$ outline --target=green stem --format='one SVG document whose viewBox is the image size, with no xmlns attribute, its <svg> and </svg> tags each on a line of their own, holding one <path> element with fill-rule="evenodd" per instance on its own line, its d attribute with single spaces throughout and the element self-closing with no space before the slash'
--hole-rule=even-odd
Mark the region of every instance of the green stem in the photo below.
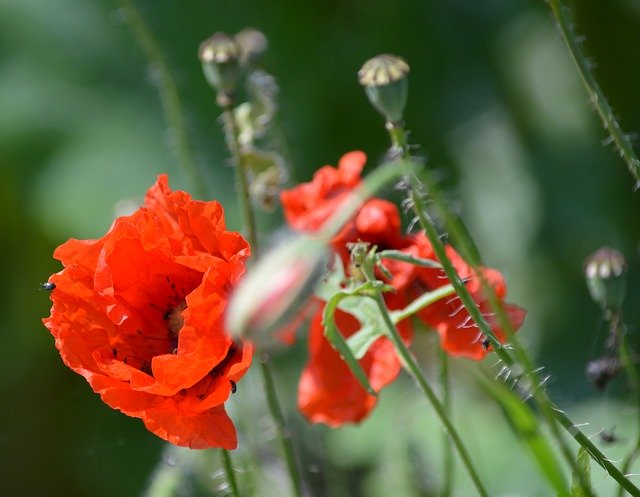
<svg viewBox="0 0 640 497">
<path fill-rule="evenodd" d="M 223 117 L 227 133 L 227 142 L 234 159 L 236 167 L 236 179 L 244 228 L 245 228 L 249 243 L 251 247 L 253 258 L 256 261 L 259 257 L 259 252 L 257 230 L 254 211 L 252 206 L 249 189 L 248 171 L 248 167 L 238 139 L 239 131 L 231 107 L 225 107 Z"/>
<path fill-rule="evenodd" d="M 450 416 L 452 412 L 451 403 L 451 393 L 449 375 L 449 358 L 444 349 L 438 348 L 439 367 L 439 380 L 442 392 L 442 403 L 446 413 Z M 444 481 L 442 490 L 441 497 L 451 497 L 454 475 L 454 462 L 451 439 L 445 436 L 443 448 L 444 453 L 443 464 Z"/>
<path fill-rule="evenodd" d="M 562 453 L 574 472 L 580 479 L 582 488 L 585 496 L 592 496 L 587 477 L 577 463 L 570 448 L 562 436 L 555 421 L 557 411 L 541 387 L 542 382 L 526 351 L 515 338 L 510 322 L 491 287 L 486 282 L 475 260 L 467 260 L 475 272 L 479 276 L 486 294 L 490 296 L 501 325 L 512 342 L 519 364 L 499 341 L 462 281 L 448 256 L 438 233 L 426 210 L 426 206 L 421 191 L 422 185 L 413 171 L 407 168 L 406 175 L 410 185 L 409 196 L 418 220 L 433 248 L 437 258 L 465 308 L 480 330 L 489 341 L 504 364 L 515 374 L 517 379 L 526 378 L 530 392 L 548 423 L 551 431 L 559 446 Z M 400 151 L 406 162 L 411 159 L 405 136 L 403 123 L 386 124 L 394 147 Z M 455 224 L 434 183 L 428 182 L 427 186 L 432 199 L 449 226 Z M 452 236 L 458 236 L 462 242 L 468 241 L 459 229 L 451 231 Z M 469 243 L 463 243 L 464 248 L 468 248 Z M 464 250 L 465 256 L 471 253 Z"/>
<path fill-rule="evenodd" d="M 220 449 L 221 460 L 224 468 L 227 480 L 230 490 L 230 494 L 234 497 L 240 497 L 240 495 L 237 483 L 235 476 L 235 472 L 232 463 L 229 452 L 224 449 Z"/>
<path fill-rule="evenodd" d="M 636 189 L 640 188 L 640 161 L 634 151 L 629 138 L 624 132 L 616 119 L 610 106 L 592 71 L 587 58 L 581 48 L 580 43 L 574 33 L 566 9 L 560 0 L 546 0 L 559 26 L 560 31 L 588 93 L 590 100 L 620 155 L 627 165 L 630 172 L 636 181 Z"/>
<path fill-rule="evenodd" d="M 119 0 L 121 7 L 126 13 L 126 18 L 133 34 L 138 42 L 154 73 L 157 83 L 157 87 L 168 132 L 171 132 L 170 146 L 173 153 L 194 187 L 196 195 L 205 196 L 204 183 L 202 175 L 196 164 L 190 145 L 182 105 L 177 86 L 159 45 L 140 13 L 135 6 L 132 0 Z"/>
<path fill-rule="evenodd" d="M 634 363 L 632 359 L 621 314 L 619 312 L 611 319 L 613 325 L 615 323 L 616 341 L 619 347 L 619 354 L 620 360 L 625 369 L 631 389 L 634 395 L 637 407 L 638 425 L 640 427 L 640 380 Z M 622 467 L 623 474 L 628 474 L 634 462 L 640 454 L 640 429 L 638 429 L 635 443 L 628 455 L 624 459 Z M 617 496 L 622 497 L 625 491 L 621 487 Z"/>
<path fill-rule="evenodd" d="M 275 388 L 270 368 L 270 364 L 266 355 L 259 358 L 265 389 L 269 409 L 278 432 L 281 444 L 290 478 L 293 491 L 296 497 L 302 497 L 302 483 L 299 469 L 297 465 L 290 433 L 286 425 L 285 419 L 277 399 Z"/>
<path fill-rule="evenodd" d="M 412 316 L 421 310 L 427 307 L 435 302 L 456 293 L 452 285 L 444 285 L 435 290 L 422 294 L 401 310 L 396 311 L 392 311 L 391 315 L 394 323 L 397 323 Z"/>
<path fill-rule="evenodd" d="M 479 495 L 488 497 L 488 493 L 484 488 L 469 454 L 461 438 L 448 416 L 447 411 L 430 387 L 426 378 L 413 355 L 406 346 L 392 321 L 380 291 L 377 291 L 373 297 L 387 328 L 387 335 L 393 344 L 405 369 L 415 380 L 434 409 L 447 435 L 455 447 Z M 365 274 L 370 281 L 376 281 L 371 270 L 365 269 Z"/>
<path fill-rule="evenodd" d="M 243 222 L 251 248 L 254 260 L 258 259 L 259 255 L 258 239 L 255 218 L 249 193 L 247 167 L 241 149 L 239 138 L 239 131 L 234 119 L 232 107 L 228 106 L 224 110 L 224 117 L 227 130 L 227 142 L 234 160 L 237 182 L 239 189 L 239 199 L 243 215 Z M 296 460 L 290 433 L 287 428 L 285 419 L 278 400 L 271 372 L 269 358 L 264 354 L 260 359 L 260 369 L 264 383 L 268 407 L 278 433 L 294 495 L 298 497 L 302 497 L 302 483 L 299 469 Z"/>
</svg>

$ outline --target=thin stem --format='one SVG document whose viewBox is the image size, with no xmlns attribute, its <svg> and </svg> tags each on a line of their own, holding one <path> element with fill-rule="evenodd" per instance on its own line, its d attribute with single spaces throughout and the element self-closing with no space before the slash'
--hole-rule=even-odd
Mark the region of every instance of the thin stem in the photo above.
<svg viewBox="0 0 640 497">
<path fill-rule="evenodd" d="M 235 476 L 235 472 L 232 463 L 230 455 L 228 451 L 224 449 L 220 449 L 220 453 L 222 462 L 230 489 L 232 497 L 240 497 L 240 494 Z"/>
<path fill-rule="evenodd" d="M 624 132 L 616 119 L 610 106 L 592 71 L 587 58 L 581 48 L 580 43 L 573 31 L 566 9 L 560 0 L 546 0 L 555 18 L 563 38 L 589 95 L 590 100 L 620 155 L 627 165 L 630 172 L 636 181 L 636 191 L 640 186 L 640 161 L 634 151 L 629 138 Z"/>
<path fill-rule="evenodd" d="M 631 357 L 631 354 L 626 336 L 626 331 L 622 319 L 621 313 L 617 312 L 611 319 L 611 323 L 615 328 L 614 332 L 616 337 L 615 340 L 619 348 L 619 354 L 620 360 L 625 369 L 631 389 L 634 395 L 637 407 L 638 425 L 640 428 L 640 379 L 637 372 L 636 367 Z M 640 429 L 639 427 L 634 446 L 623 461 L 622 470 L 624 474 L 628 474 L 633 464 L 640 454 Z M 617 496 L 622 497 L 625 491 L 621 487 Z"/>
<path fill-rule="evenodd" d="M 266 356 L 262 356 L 259 361 L 263 378 L 267 400 L 270 412 L 277 429 L 288 470 L 294 495 L 298 497 L 302 497 L 302 483 L 299 469 L 297 465 L 290 432 L 287 428 L 285 419 L 277 399 L 277 397 L 268 359 Z"/>
<path fill-rule="evenodd" d="M 406 371 L 413 377 L 434 409 L 446 433 L 456 449 L 479 495 L 488 497 L 488 493 L 484 488 L 469 454 L 460 436 L 450 420 L 445 408 L 429 385 L 425 376 L 413 355 L 406 346 L 391 319 L 381 294 L 378 290 L 373 297 L 387 328 L 387 335 L 392 342 Z M 374 274 L 367 274 L 368 279 L 375 280 Z"/>
<path fill-rule="evenodd" d="M 134 36 L 138 42 L 153 72 L 153 78 L 158 90 L 162 109 L 167 127 L 167 133 L 170 133 L 169 145 L 179 164 L 190 179 L 197 195 L 204 196 L 204 183 L 201 171 L 198 168 L 189 141 L 182 105 L 177 86 L 159 45 L 140 13 L 135 6 L 132 0 L 119 0 L 121 7 L 126 14 L 126 19 Z"/>
<path fill-rule="evenodd" d="M 252 205 L 249 190 L 249 186 L 247 165 L 238 139 L 239 131 L 231 107 L 224 108 L 223 117 L 227 131 L 227 142 L 235 162 L 236 178 L 243 222 L 251 249 L 254 260 L 258 260 L 259 252 L 257 230 L 254 211 Z"/>
<path fill-rule="evenodd" d="M 556 410 L 541 387 L 542 382 L 526 351 L 515 338 L 511 325 L 502 306 L 498 303 L 492 288 L 488 285 L 473 258 L 468 261 L 480 278 L 484 292 L 493 297 L 492 302 L 498 315 L 499 321 L 512 342 L 520 364 L 516 361 L 500 342 L 465 286 L 448 256 L 434 224 L 427 213 L 425 203 L 422 194 L 420 181 L 413 171 L 407 169 L 406 174 L 410 186 L 409 196 L 419 222 L 431 244 L 438 260 L 468 313 L 491 344 L 503 363 L 513 371 L 517 378 L 525 378 L 531 389 L 530 393 L 538 405 L 549 426 L 551 431 L 559 446 L 562 453 L 574 472 L 579 477 L 584 496 L 592 496 L 587 477 L 577 463 L 570 448 L 562 436 L 555 421 Z M 386 123 L 394 148 L 398 150 L 406 161 L 411 158 L 406 140 L 403 123 Z M 428 182 L 429 192 L 448 225 L 453 224 L 451 216 L 435 185 Z M 460 229 L 454 232 L 463 241 L 467 241 Z"/>
<path fill-rule="evenodd" d="M 439 370 L 439 381 L 442 392 L 442 403 L 446 413 L 450 416 L 452 412 L 451 403 L 451 394 L 449 372 L 449 358 L 444 349 L 438 348 Z M 442 490 L 441 497 L 451 497 L 454 476 L 454 462 L 452 447 L 452 443 L 450 437 L 445 437 L 443 448 L 444 453 L 443 464 L 444 481 Z"/>
<path fill-rule="evenodd" d="M 239 131 L 234 118 L 232 109 L 229 104 L 224 110 L 223 115 L 227 129 L 227 142 L 234 160 L 237 183 L 239 188 L 239 200 L 243 216 L 243 222 L 251 248 L 254 260 L 258 259 L 259 255 L 258 239 L 255 218 L 249 193 L 247 167 L 242 154 L 239 138 Z M 302 487 L 301 474 L 297 464 L 290 433 L 287 428 L 285 419 L 278 400 L 271 372 L 269 358 L 265 354 L 259 358 L 261 372 L 265 388 L 268 407 L 278 433 L 294 495 L 298 497 L 302 497 Z"/>
<path fill-rule="evenodd" d="M 507 367 L 520 370 L 515 372 L 519 378 L 526 378 L 532 389 L 530 393 L 538 406 L 562 452 L 575 474 L 579 476 L 582 489 L 586 496 L 593 496 L 587 477 L 579 467 L 570 449 L 558 429 L 556 421 L 583 447 L 587 450 L 596 463 L 602 467 L 626 490 L 634 497 L 640 497 L 640 490 L 628 480 L 576 426 L 564 413 L 555 407 L 541 386 L 542 382 L 536 369 L 526 350 L 515 336 L 513 330 L 502 305 L 498 303 L 492 288 L 481 278 L 483 289 L 491 298 L 493 307 L 497 313 L 500 324 L 510 338 L 520 365 L 499 342 L 471 296 L 457 274 L 429 217 L 421 193 L 421 184 L 414 172 L 407 169 L 407 174 L 411 187 L 409 193 L 416 214 L 420 223 L 432 245 L 438 259 L 465 307 L 482 332 L 490 341 L 496 353 Z M 429 181 L 427 185 L 430 195 L 439 211 L 444 218 L 453 238 L 462 245 L 464 256 L 469 257 L 467 261 L 478 274 L 479 265 L 470 248 L 469 236 L 455 221 L 433 182 Z M 410 156 L 402 123 L 387 124 L 394 147 L 401 152 L 406 161 Z M 425 174 L 425 179 L 430 180 L 429 175 Z"/>
<path fill-rule="evenodd" d="M 444 285 L 435 290 L 422 294 L 401 310 L 394 311 L 391 313 L 393 321 L 396 323 L 408 318 L 437 301 L 448 296 L 455 294 L 455 291 L 452 285 Z"/>
</svg>

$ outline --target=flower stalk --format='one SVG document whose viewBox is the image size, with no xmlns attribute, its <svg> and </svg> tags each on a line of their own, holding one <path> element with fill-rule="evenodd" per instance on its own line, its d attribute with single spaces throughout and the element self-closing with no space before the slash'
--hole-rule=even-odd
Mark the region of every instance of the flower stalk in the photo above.
<svg viewBox="0 0 640 497">
<path fill-rule="evenodd" d="M 254 261 L 258 259 L 259 255 L 258 237 L 254 211 L 252 206 L 249 192 L 247 167 L 244 161 L 239 138 L 239 131 L 234 118 L 231 100 L 226 100 L 223 110 L 227 133 L 227 143 L 232 155 L 237 182 L 239 188 L 238 198 L 243 217 L 243 224 L 251 247 Z M 268 407 L 273 421 L 276 427 L 284 457 L 293 493 L 297 497 L 302 497 L 302 486 L 301 473 L 296 460 L 290 433 L 286 425 L 286 421 L 278 400 L 272 376 L 269 357 L 263 354 L 259 358 L 261 375 L 264 383 Z"/>
<path fill-rule="evenodd" d="M 220 452 L 221 460 L 225 473 L 227 481 L 229 485 L 230 495 L 233 497 L 240 497 L 240 494 L 236 478 L 235 477 L 235 472 L 229 452 L 225 449 L 221 449 Z"/>
<path fill-rule="evenodd" d="M 204 196 L 204 183 L 202 174 L 198 167 L 191 148 L 184 116 L 182 104 L 176 84 L 168 64 L 157 41 L 144 19 L 131 0 L 119 0 L 121 7 L 126 14 L 126 18 L 132 32 L 148 61 L 154 75 L 164 117 L 167 127 L 167 133 L 171 132 L 171 137 L 169 141 L 173 153 L 188 177 L 191 178 L 194 189 L 198 196 Z"/>
<path fill-rule="evenodd" d="M 566 9 L 561 0 L 546 0 L 556 21 L 560 31 L 587 91 L 591 102 L 616 148 L 636 182 L 634 190 L 640 189 L 640 161 L 635 153 L 629 136 L 624 133 L 591 69 L 590 65 L 571 26 Z"/>
<path fill-rule="evenodd" d="M 500 343 L 457 274 L 451 262 L 448 258 L 436 229 L 428 215 L 422 194 L 422 186 L 420 181 L 412 170 L 406 170 L 410 189 L 408 193 L 415 213 L 421 226 L 432 244 L 437 257 L 465 307 L 505 366 L 516 373 L 518 379 L 524 379 L 529 388 L 529 393 L 537 404 L 572 471 L 579 477 L 581 488 L 586 496 L 593 495 L 583 470 L 579 467 L 571 450 L 559 431 L 556 422 L 560 424 L 590 455 L 614 479 L 633 496 L 640 496 L 640 490 L 624 476 L 622 472 L 582 433 L 570 419 L 551 402 L 542 386 L 539 374 L 528 354 L 515 335 L 503 308 L 498 302 L 493 291 L 480 275 L 484 290 L 490 298 L 499 321 L 510 340 L 517 358 L 513 358 L 507 349 Z M 455 220 L 428 174 L 424 174 L 426 186 L 436 207 L 443 217 L 452 237 L 460 246 L 472 268 L 476 269 L 480 266 L 470 249 L 469 235 L 464 232 Z M 392 142 L 392 151 L 404 159 L 403 164 L 411 160 L 403 123 L 386 123 Z"/>
<path fill-rule="evenodd" d="M 386 326 L 386 334 L 393 344 L 401 360 L 403 367 L 415 381 L 433 407 L 447 435 L 456 449 L 479 495 L 489 497 L 480 478 L 469 453 L 456 429 L 450 419 L 447 410 L 430 386 L 426 377 L 415 358 L 404 342 L 392 320 L 383 298 L 381 290 L 375 286 L 376 290 L 370 298 L 373 298 Z M 370 257 L 363 255 L 361 268 L 367 280 L 372 282 L 376 281 L 373 265 Z"/>
</svg>

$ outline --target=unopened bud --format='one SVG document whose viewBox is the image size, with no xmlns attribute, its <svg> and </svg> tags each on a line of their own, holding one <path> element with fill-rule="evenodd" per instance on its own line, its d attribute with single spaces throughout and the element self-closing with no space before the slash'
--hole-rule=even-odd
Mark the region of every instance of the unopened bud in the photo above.
<svg viewBox="0 0 640 497">
<path fill-rule="evenodd" d="M 305 303 L 312 294 L 326 267 L 327 259 L 327 248 L 322 242 L 303 236 L 299 236 L 277 246 L 264 256 L 249 271 L 233 294 L 226 315 L 226 326 L 234 335 L 264 343 L 269 341 L 273 333 L 283 328 L 303 309 Z"/>
<path fill-rule="evenodd" d="M 199 50 L 199 57 L 202 64 L 204 74 L 210 86 L 216 90 L 218 97 L 218 103 L 222 106 L 226 106 L 235 93 L 239 84 L 241 73 L 240 60 L 241 52 L 236 42 L 226 34 L 217 32 L 205 41 L 201 43 Z"/>
<path fill-rule="evenodd" d="M 406 61 L 398 56 L 387 54 L 383 54 L 366 61 L 358 73 L 359 83 L 363 86 L 372 105 L 384 116 L 387 122 L 393 123 L 401 121 L 407 98 L 408 88 L 408 75 L 410 68 Z"/>
<path fill-rule="evenodd" d="M 585 276 L 588 289 L 593 300 L 597 303 L 604 309 L 615 310 L 619 309 L 624 299 L 626 291 L 626 261 L 623 255 L 619 251 L 606 247 L 599 250 L 587 258 L 585 262 L 584 269 Z"/>
</svg>

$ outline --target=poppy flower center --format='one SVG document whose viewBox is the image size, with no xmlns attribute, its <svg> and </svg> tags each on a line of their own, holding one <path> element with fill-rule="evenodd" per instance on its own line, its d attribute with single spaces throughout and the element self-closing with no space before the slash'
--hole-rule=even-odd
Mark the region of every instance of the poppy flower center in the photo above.
<svg viewBox="0 0 640 497">
<path fill-rule="evenodd" d="M 184 318 L 182 317 L 182 313 L 187 307 L 186 301 L 184 300 L 177 305 L 166 312 L 163 317 L 167 328 L 170 333 L 173 337 L 177 338 L 182 327 L 184 323 Z"/>
</svg>

